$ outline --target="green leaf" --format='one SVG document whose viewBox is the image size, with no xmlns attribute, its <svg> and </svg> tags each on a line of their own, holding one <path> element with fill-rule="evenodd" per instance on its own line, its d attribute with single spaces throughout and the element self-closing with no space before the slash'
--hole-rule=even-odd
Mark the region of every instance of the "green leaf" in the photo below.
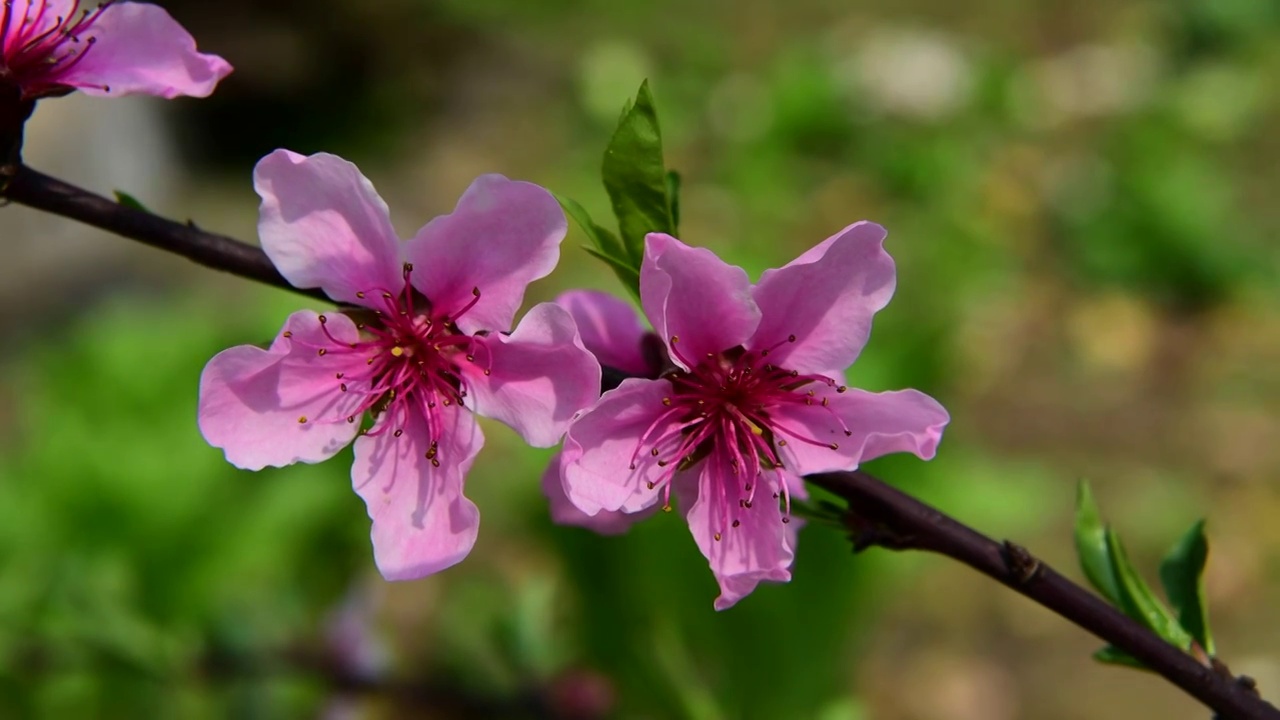
<svg viewBox="0 0 1280 720">
<path fill-rule="evenodd" d="M 672 221 L 672 234 L 677 235 L 680 221 L 680 213 L 679 194 L 681 186 L 681 176 L 676 170 L 668 170 L 666 176 L 666 190 L 669 201 L 671 219 Z"/>
<path fill-rule="evenodd" d="M 1204 532 L 1204 520 L 1200 520 L 1193 525 L 1173 546 L 1162 561 L 1159 570 L 1160 579 L 1166 594 L 1177 613 L 1179 622 L 1210 656 L 1215 655 L 1214 644 L 1209 627 L 1203 575 L 1208 555 L 1208 542 Z"/>
<path fill-rule="evenodd" d="M 1144 670 L 1148 669 L 1142 662 L 1120 649 L 1109 645 L 1094 653 L 1093 658 L 1101 663 L 1120 665 L 1131 667 Z"/>
<path fill-rule="evenodd" d="M 626 256 L 626 251 L 622 244 L 612 232 L 594 222 L 587 211 L 577 202 L 569 198 L 556 195 L 557 200 L 565 211 L 582 229 L 596 247 L 583 246 L 590 254 L 602 260 L 612 268 L 620 280 L 637 299 L 639 298 L 639 263 L 633 264 Z"/>
<path fill-rule="evenodd" d="M 651 232 L 676 233 L 669 193 L 668 178 L 663 159 L 661 135 L 653 99 L 646 80 L 641 86 L 634 101 L 627 105 L 605 153 L 602 169 L 603 183 L 612 203 L 624 249 L 622 256 L 638 269 L 644 253 L 644 236 Z"/>
<path fill-rule="evenodd" d="M 117 203 L 128 208 L 144 212 L 150 213 L 150 210 L 146 207 L 132 195 L 123 191 L 116 189 L 114 193 Z"/>
<path fill-rule="evenodd" d="M 608 264 L 622 282 L 633 294 L 639 301 L 639 275 L 638 270 L 632 269 L 627 262 L 613 257 L 588 246 L 583 247 L 590 254 Z"/>
<path fill-rule="evenodd" d="M 1075 531 L 1075 543 L 1081 567 L 1088 580 L 1103 596 L 1114 605 L 1120 605 L 1120 595 L 1118 583 L 1112 565 L 1106 534 L 1106 529 L 1101 520 L 1100 514 L 1087 481 L 1081 480 L 1078 486 Z"/>
<path fill-rule="evenodd" d="M 1106 535 L 1111 565 L 1118 583 L 1121 595 L 1119 607 L 1131 617 L 1138 620 L 1165 640 L 1185 651 L 1190 649 L 1193 639 L 1132 566 L 1116 533 L 1107 527 Z"/>
</svg>

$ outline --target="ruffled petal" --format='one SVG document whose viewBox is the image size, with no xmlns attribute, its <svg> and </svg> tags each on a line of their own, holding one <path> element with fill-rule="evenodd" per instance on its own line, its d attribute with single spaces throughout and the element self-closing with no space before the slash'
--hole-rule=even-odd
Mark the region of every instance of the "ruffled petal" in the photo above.
<svg viewBox="0 0 1280 720">
<path fill-rule="evenodd" d="M 784 267 L 764 272 L 759 283 L 753 290 L 753 296 L 762 314 L 762 319 L 747 347 L 758 350 L 769 349 L 771 363 L 804 373 L 828 373 L 845 370 L 856 359 L 869 337 L 873 316 L 889 302 L 895 288 L 895 268 L 893 260 L 883 249 L 885 230 L 876 223 L 860 222 L 846 228 Z"/>
<path fill-rule="evenodd" d="M 646 238 L 646 249 L 641 268 L 640 291 L 644 311 L 657 333 L 668 346 L 673 361 L 689 369 L 708 353 L 717 353 L 742 345 L 751 337 L 760 321 L 760 311 L 752 297 L 749 278 L 743 269 L 725 263 L 708 249 L 691 247 L 668 235 L 651 232 Z M 679 337 L 679 343 L 671 344 L 672 336 Z"/>
<path fill-rule="evenodd" d="M 565 438 L 565 452 L 574 455 L 563 470 L 564 488 L 570 501 L 586 514 L 594 515 L 602 511 L 638 512 L 655 504 L 662 498 L 663 490 L 657 485 L 669 472 L 646 452 L 636 452 L 641 438 L 648 431 L 653 437 L 676 424 L 661 401 L 672 394 L 672 386 L 668 381 L 630 378 L 624 381 L 619 387 L 604 394 L 599 401 L 571 424 Z"/>
<path fill-rule="evenodd" d="M 557 452 L 552 458 L 543 474 L 541 484 L 543 493 L 548 500 L 551 519 L 555 524 L 582 527 L 603 535 L 616 535 L 624 533 L 636 522 L 648 516 L 652 512 L 646 511 L 631 513 L 601 511 L 594 515 L 588 515 L 576 507 L 567 497 L 562 480 L 562 469 L 565 455 Z"/>
<path fill-rule="evenodd" d="M 559 295 L 554 302 L 568 311 L 576 323 L 583 344 L 601 363 L 635 376 L 646 377 L 655 372 L 643 349 L 645 338 L 649 333 L 636 309 L 628 302 L 607 293 L 594 290 L 571 290 Z"/>
<path fill-rule="evenodd" d="M 306 157 L 281 148 L 262 158 L 254 169 L 254 186 L 261 198 L 259 229 L 262 246 L 281 274 L 297 288 L 320 288 L 333 299 L 357 305 L 369 305 L 373 301 L 360 299 L 356 293 L 399 292 L 404 285 L 399 257 L 399 242 L 389 219 L 388 208 L 370 183 L 352 163 L 325 152 Z"/>
<path fill-rule="evenodd" d="M 790 470 L 802 475 L 824 472 L 856 469 L 861 463 L 893 452 L 910 452 L 927 461 L 934 456 L 949 415 L 936 400 L 916 390 L 875 393 L 854 389 L 841 393 L 825 388 L 817 393 L 818 402 L 813 405 L 793 404 L 773 410 L 775 442 L 785 438 L 786 444 L 779 449 Z M 819 405 L 822 398 L 828 399 L 828 407 Z"/>
<path fill-rule="evenodd" d="M 438 467 L 427 456 L 433 447 L 426 420 L 416 411 L 408 411 L 401 438 L 383 430 L 390 413 L 386 413 L 369 434 L 356 439 L 352 479 L 355 491 L 364 499 L 372 524 L 371 536 L 377 567 L 384 578 L 392 581 L 418 579 L 457 564 L 469 554 L 478 534 L 479 514 L 475 505 L 462 494 L 465 477 L 483 444 L 483 436 L 471 413 L 455 407 L 453 411 L 439 413 L 443 426 L 434 455 Z"/>
<path fill-rule="evenodd" d="M 432 302 L 435 312 L 453 318 L 460 329 L 469 334 L 482 330 L 498 331 L 510 328 L 528 284 L 549 274 L 559 259 L 559 247 L 568 229 L 561 207 L 547 190 L 531 183 L 510 180 L 501 175 L 491 174 L 478 177 L 461 197 L 453 213 L 434 218 L 406 245 L 406 257 L 422 270 L 411 277 L 416 287 Z M 458 316 L 473 300 L 476 304 Z"/>
<path fill-rule="evenodd" d="M 533 447 L 549 447 L 558 443 L 576 413 L 594 403 L 599 397 L 601 369 L 597 359 L 583 347 L 573 320 L 567 311 L 553 303 L 542 303 L 531 309 L 511 335 L 498 334 L 472 338 L 475 346 L 467 351 L 475 361 L 462 364 L 461 369 L 466 385 L 468 404 L 480 415 L 498 420 L 512 427 Z"/>
<path fill-rule="evenodd" d="M 710 462 L 705 462 L 677 478 L 675 488 L 680 506 L 697 545 L 708 561 L 722 592 L 714 603 L 715 610 L 725 610 L 753 591 L 761 581 L 786 582 L 791 579 L 790 569 L 794 556 L 793 544 L 795 531 L 784 523 L 780 505 L 765 494 L 748 508 L 739 508 L 733 515 L 740 525 L 724 528 L 722 511 L 718 503 L 720 483 L 731 482 L 728 470 Z M 800 484 L 799 478 L 794 478 L 794 484 Z"/>
<path fill-rule="evenodd" d="M 317 348 L 335 346 L 324 334 L 316 313 L 304 310 L 290 315 L 281 332 L 267 351 L 255 346 L 237 346 L 217 354 L 205 367 L 201 377 L 198 410 L 198 425 L 208 444 L 223 449 L 228 461 L 243 469 L 258 470 L 268 466 L 280 467 L 297 462 L 315 463 L 330 458 L 350 442 L 359 428 L 345 419 L 357 409 L 360 399 L 355 393 L 342 393 L 334 373 L 358 370 L 364 363 L 363 358 L 335 353 L 318 356 Z M 356 327 L 343 315 L 329 317 L 328 329 L 337 339 L 347 342 L 357 339 Z"/>
<path fill-rule="evenodd" d="M 83 34 L 80 52 L 84 53 L 82 59 L 69 61 L 67 70 L 55 75 L 56 82 L 78 88 L 90 96 L 113 96 L 141 93 L 168 98 L 180 96 L 207 97 L 233 67 L 218 55 L 199 53 L 191 35 L 160 6 L 141 2 L 117 2 L 104 9 Z"/>
</svg>

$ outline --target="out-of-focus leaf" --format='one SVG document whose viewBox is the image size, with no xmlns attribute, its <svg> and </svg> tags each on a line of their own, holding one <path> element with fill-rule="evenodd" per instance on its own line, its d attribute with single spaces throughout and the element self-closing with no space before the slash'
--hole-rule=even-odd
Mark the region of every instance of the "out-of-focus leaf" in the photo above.
<svg viewBox="0 0 1280 720">
<path fill-rule="evenodd" d="M 1121 595 L 1121 607 L 1128 615 L 1142 622 L 1151 630 L 1167 641 L 1184 650 L 1188 650 L 1192 642 L 1191 636 L 1136 571 L 1129 560 L 1117 535 L 1112 529 L 1108 528 L 1106 532 L 1109 553 Z"/>
<path fill-rule="evenodd" d="M 1201 646 L 1210 655 L 1214 654 L 1214 645 L 1209 627 L 1203 575 L 1208 555 L 1208 542 L 1204 532 L 1204 520 L 1200 520 L 1193 525 L 1173 546 L 1162 561 L 1159 571 L 1160 578 L 1166 594 L 1177 613 L 1180 624 Z"/>
<path fill-rule="evenodd" d="M 669 195 L 668 178 L 663 159 L 661 135 L 657 114 L 646 80 L 641 86 L 634 101 L 625 108 L 617 128 L 606 149 L 602 169 L 603 182 L 614 209 L 626 258 L 638 269 L 643 256 L 645 234 L 652 232 L 675 233 L 671 199 Z"/>
<path fill-rule="evenodd" d="M 1078 484 L 1075 530 L 1075 544 L 1081 567 L 1091 584 L 1109 601 L 1114 605 L 1120 605 L 1120 591 L 1108 547 L 1107 532 L 1087 481 L 1082 479 Z"/>
</svg>

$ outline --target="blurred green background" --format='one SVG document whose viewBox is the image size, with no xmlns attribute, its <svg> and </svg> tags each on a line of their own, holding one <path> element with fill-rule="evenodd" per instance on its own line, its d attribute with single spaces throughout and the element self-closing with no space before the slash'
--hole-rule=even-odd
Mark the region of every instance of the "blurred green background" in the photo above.
<svg viewBox="0 0 1280 720">
<path fill-rule="evenodd" d="M 890 457 L 870 469 L 997 538 L 1013 537 L 1076 578 L 1069 523 L 1076 479 L 1086 477 L 1150 578 L 1162 549 L 1199 515 L 1209 516 L 1211 613 L 1223 658 L 1280 699 L 1280 441 L 1280 205 L 1273 200 L 1280 183 L 1280 4 L 1258 0 L 1128 0 L 1116 3 L 769 0 L 318 0 L 161 3 L 237 70 L 208 101 L 62 99 L 44 104 L 31 124 L 28 162 L 104 193 L 124 188 L 158 212 L 253 240 L 252 162 L 275 147 L 338 153 L 359 164 L 387 199 L 402 236 L 450 207 L 475 174 L 496 171 L 549 186 L 608 218 L 598 164 L 620 107 L 650 77 L 663 121 L 669 164 L 683 172 L 682 235 L 758 275 L 859 218 L 884 223 L 900 273 L 898 289 L 849 381 L 874 390 L 916 386 L 941 399 L 954 419 L 935 462 Z M 349 489 L 349 452 L 324 465 L 239 473 L 202 442 L 195 425 L 196 380 L 205 361 L 225 346 L 269 339 L 301 300 L 12 206 L 0 210 L 10 258 L 0 286 L 0 718 L 525 717 L 919 719 L 1205 718 L 1207 711 L 1155 677 L 1090 661 L 1099 642 L 1032 603 L 944 560 L 874 551 L 854 558 L 839 530 L 812 525 L 803 531 L 792 584 L 762 587 L 727 613 L 712 612 L 715 583 L 677 514 L 657 517 L 616 539 L 551 525 L 537 485 L 546 457 L 494 423 L 467 487 L 483 514 L 481 539 L 465 564 L 423 581 L 387 585 L 373 570 L 364 505 Z M 530 304 L 577 285 L 621 291 L 572 229 L 558 273 L 531 289 Z"/>
</svg>

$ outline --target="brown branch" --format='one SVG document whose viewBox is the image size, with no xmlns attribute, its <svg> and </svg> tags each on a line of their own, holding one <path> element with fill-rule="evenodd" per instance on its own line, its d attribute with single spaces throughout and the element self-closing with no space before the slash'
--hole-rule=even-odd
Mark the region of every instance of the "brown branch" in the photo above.
<svg viewBox="0 0 1280 720">
<path fill-rule="evenodd" d="M 48 176 L 20 164 L 2 193 L 8 200 L 72 219 L 186 258 L 205 266 L 333 303 L 319 289 L 296 289 L 279 273 L 261 248 L 221 235 L 201 230 L 191 223 L 183 224 L 127 206 Z"/>
<path fill-rule="evenodd" d="M 850 507 L 845 518 L 856 550 L 875 545 L 896 549 L 914 549 L 940 554 L 964 564 L 1014 590 L 1143 662 L 1146 666 L 1217 712 L 1219 718 L 1238 720 L 1279 720 L 1280 712 L 1260 697 L 1248 678 L 1233 678 L 1224 666 L 1204 664 L 1165 641 L 1100 598 L 1066 578 L 1013 542 L 997 542 L 863 471 L 810 475 L 805 479 L 845 499 Z"/>
<path fill-rule="evenodd" d="M 1259 697 L 1249 678 L 1235 678 L 1216 660 L 1206 665 L 1158 637 L 1093 594 L 1054 571 L 1017 544 L 993 540 L 866 473 L 859 471 L 810 476 L 806 479 L 846 500 L 850 509 L 845 516 L 856 551 L 872 546 L 933 552 L 963 563 L 1016 591 L 1145 663 L 1149 668 L 1216 711 L 1223 720 L 1280 720 L 1280 711 Z M 9 200 L 57 214 L 187 257 L 209 267 L 331 302 L 320 291 L 295 289 L 277 272 L 261 249 L 221 235 L 209 233 L 125 206 L 18 165 L 11 183 L 0 191 Z M 626 375 L 606 367 L 604 389 L 615 387 Z"/>
</svg>

